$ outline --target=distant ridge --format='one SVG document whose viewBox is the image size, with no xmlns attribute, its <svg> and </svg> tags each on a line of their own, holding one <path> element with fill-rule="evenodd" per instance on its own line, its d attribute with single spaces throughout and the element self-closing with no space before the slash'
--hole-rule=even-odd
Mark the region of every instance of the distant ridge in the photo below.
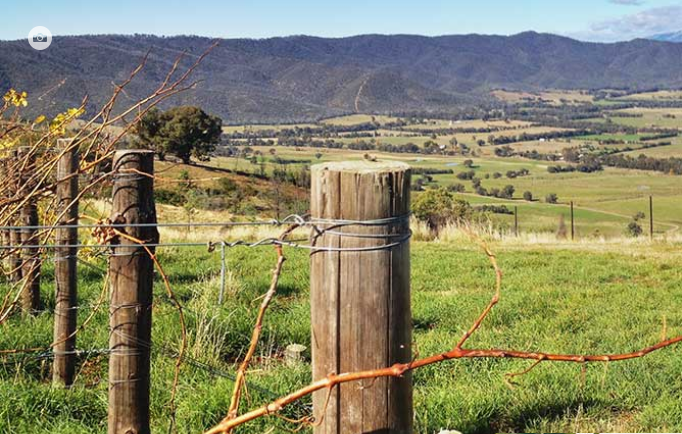
<svg viewBox="0 0 682 434">
<path fill-rule="evenodd" d="M 172 100 L 169 104 L 199 104 L 230 122 L 291 122 L 359 111 L 366 112 L 452 110 L 488 98 L 488 90 L 496 88 L 535 90 L 550 88 L 562 89 L 682 87 L 682 45 L 642 39 L 610 44 L 588 43 L 553 35 L 529 32 L 511 36 L 462 35 L 431 37 L 404 35 L 366 35 L 333 39 L 305 36 L 259 39 L 224 39 L 197 71 L 196 78 L 204 81 L 197 88 Z M 192 55 L 202 52 L 212 39 L 192 36 L 165 37 L 147 36 L 98 35 L 55 37 L 49 49 L 42 51 L 31 50 L 26 41 L 0 41 L 0 91 L 13 87 L 38 95 L 51 91 L 40 103 L 34 100 L 33 109 L 52 113 L 64 107 L 77 105 L 85 94 L 90 95 L 91 112 L 111 94 L 112 81 L 119 82 L 135 67 L 145 52 L 152 49 L 148 66 L 127 91 L 132 98 L 151 91 L 162 79 L 177 54 L 186 50 Z"/>
<path fill-rule="evenodd" d="M 664 33 L 655 35 L 648 38 L 649 39 L 658 41 L 673 42 L 682 42 L 682 31 L 677 31 L 679 32 Z"/>
</svg>

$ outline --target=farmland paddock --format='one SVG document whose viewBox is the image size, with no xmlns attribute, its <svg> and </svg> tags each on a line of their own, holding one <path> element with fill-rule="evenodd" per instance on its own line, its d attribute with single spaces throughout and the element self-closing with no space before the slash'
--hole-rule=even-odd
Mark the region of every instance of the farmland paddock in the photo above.
<svg viewBox="0 0 682 434">
<path fill-rule="evenodd" d="M 110 219 L 83 223 L 76 222 L 72 207 L 62 206 L 55 224 L 24 226 L 20 229 L 42 234 L 55 229 L 56 238 L 2 246 L 5 253 L 31 249 L 47 257 L 52 250 L 57 255 L 75 256 L 72 249 L 96 249 L 108 256 L 111 299 L 109 304 L 110 347 L 81 350 L 73 346 L 61 349 L 59 309 L 98 309 L 101 303 L 90 306 L 76 304 L 73 298 L 55 300 L 55 338 L 50 346 L 31 348 L 5 348 L 0 354 L 24 354 L 55 359 L 54 373 L 60 384 L 69 384 L 68 375 L 57 369 L 57 358 L 68 355 L 98 354 L 109 358 L 109 433 L 116 434 L 132 430 L 143 433 L 150 431 L 150 353 L 155 348 L 177 361 L 177 366 L 208 367 L 185 353 L 186 330 L 183 323 L 180 346 L 175 350 L 155 341 L 151 333 L 152 281 L 154 268 L 179 316 L 183 318 L 182 302 L 175 295 L 156 250 L 208 247 L 210 252 L 219 252 L 222 264 L 220 298 L 212 301 L 219 306 L 224 302 L 227 250 L 242 246 L 256 248 L 275 247 L 278 259 L 249 342 L 249 350 L 236 374 L 223 374 L 234 381 L 231 409 L 208 433 L 228 432 L 262 417 L 279 413 L 312 394 L 313 413 L 297 421 L 320 432 L 413 432 L 411 371 L 455 359 L 504 358 L 528 360 L 532 363 L 521 375 L 546 362 L 601 363 L 639 358 L 682 341 L 682 337 L 662 336 L 659 342 L 631 353 L 584 355 L 502 349 L 470 348 L 465 344 L 477 333 L 500 300 L 503 275 L 495 254 L 472 229 L 462 228 L 484 251 L 496 276 L 494 296 L 457 343 L 444 352 L 419 357 L 411 348 L 412 316 L 410 311 L 409 200 L 409 168 L 401 163 L 370 162 L 325 164 L 313 168 L 312 216 L 291 216 L 281 220 L 241 222 L 192 223 L 195 227 L 265 226 L 282 227 L 283 235 L 254 240 L 183 242 L 158 240 L 158 229 L 188 225 L 184 223 L 157 223 L 153 192 L 153 162 L 151 153 L 120 151 L 115 155 L 110 176 L 113 181 L 113 207 Z M 286 273 L 284 249 L 302 249 L 310 252 L 312 383 L 259 407 L 239 412 L 240 403 L 249 384 L 249 370 L 260 341 L 264 318 L 276 297 L 282 273 Z M 73 162 L 77 154 L 66 152 L 59 159 L 57 180 L 60 203 L 74 205 L 79 194 L 74 190 Z M 55 274 L 58 289 L 66 285 L 73 297 L 69 269 L 61 269 L 57 261 Z M 95 243 L 79 244 L 72 231 L 80 229 L 93 230 Z M 90 317 L 76 327 L 70 323 L 66 326 L 70 338 L 84 329 Z M 313 231 L 307 241 L 293 236 L 301 228 Z M 15 305 L 6 303 L 0 318 L 6 321 Z M 15 226 L 4 226 L 2 230 L 14 230 Z M 177 376 L 171 398 L 176 395 Z"/>
</svg>

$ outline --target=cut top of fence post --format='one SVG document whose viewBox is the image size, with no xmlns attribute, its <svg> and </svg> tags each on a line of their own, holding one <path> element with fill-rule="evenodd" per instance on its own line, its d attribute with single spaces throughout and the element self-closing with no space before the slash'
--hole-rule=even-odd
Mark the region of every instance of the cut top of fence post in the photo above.
<svg viewBox="0 0 682 434">
<path fill-rule="evenodd" d="M 311 167 L 312 171 L 327 170 L 339 172 L 371 173 L 376 172 L 404 172 L 410 169 L 409 165 L 405 163 L 396 161 L 385 160 L 373 162 L 374 161 L 358 160 L 356 161 L 344 161 L 320 163 Z"/>
<path fill-rule="evenodd" d="M 318 164 L 311 167 L 311 172 L 313 181 L 311 188 L 311 211 L 313 218 L 364 220 L 401 216 L 409 213 L 409 172 L 410 166 L 402 162 L 390 161 L 343 161 Z M 361 198 L 355 197 L 361 192 L 367 192 L 367 196 Z M 384 192 L 379 192 L 384 188 L 389 188 Z"/>
</svg>

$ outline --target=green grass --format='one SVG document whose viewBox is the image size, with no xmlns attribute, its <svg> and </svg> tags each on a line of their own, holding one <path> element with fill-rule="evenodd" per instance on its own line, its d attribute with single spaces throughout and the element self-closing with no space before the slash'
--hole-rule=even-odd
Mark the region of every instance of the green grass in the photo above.
<svg viewBox="0 0 682 434">
<path fill-rule="evenodd" d="M 515 200 L 511 205 L 517 204 L 523 208 L 522 224 L 526 231 L 555 231 L 560 214 L 566 214 L 566 204 L 573 200 L 578 210 L 577 221 L 580 234 L 585 236 L 598 233 L 604 236 L 621 236 L 634 213 L 641 211 L 648 215 L 648 195 L 654 196 L 656 205 L 655 213 L 656 225 L 655 230 L 659 233 L 675 230 L 682 222 L 676 203 L 682 200 L 682 183 L 678 177 L 657 172 L 608 168 L 601 172 L 588 174 L 576 173 L 548 174 L 547 167 L 558 163 L 512 158 L 485 157 L 474 157 L 474 169 L 486 189 L 501 188 L 510 184 L 516 188 Z M 469 157 L 445 157 L 436 155 L 400 154 L 386 154 L 377 152 L 299 148 L 299 149 L 276 147 L 277 155 L 286 159 L 309 160 L 314 164 L 319 162 L 361 159 L 368 153 L 379 158 L 403 161 L 415 167 L 438 169 L 452 169 L 454 174 L 433 175 L 435 185 L 446 186 L 457 183 L 464 184 L 468 193 L 473 193 L 471 182 L 457 179 L 457 173 L 470 170 L 461 164 Z M 260 168 L 243 159 L 219 158 L 209 163 L 221 167 L 255 172 Z M 524 191 L 531 191 L 535 198 L 543 201 L 548 194 L 553 193 L 558 195 L 561 206 L 557 206 L 540 203 L 529 204 L 520 200 Z M 664 152 L 660 157 L 678 155 L 681 144 L 633 152 L 633 154 Z M 529 176 L 510 179 L 505 176 L 509 170 L 517 171 L 524 168 L 530 171 Z M 267 157 L 266 171 L 270 174 L 276 166 L 270 162 L 269 147 L 258 147 Z M 468 195 L 466 201 L 489 203 L 496 200 Z M 497 180 L 491 176 L 497 171 L 504 176 Z M 395 141 L 408 141 L 413 138 L 395 137 Z M 301 165 L 291 165 L 291 169 L 296 170 Z M 510 222 L 507 217 L 501 217 L 502 221 Z M 320 159 L 315 157 L 319 151 Z"/>
<path fill-rule="evenodd" d="M 322 124 L 326 124 L 344 126 L 356 125 L 365 123 L 376 122 L 380 124 L 396 122 L 400 119 L 398 118 L 380 115 L 356 114 L 349 115 L 325 119 L 321 121 Z"/>
<path fill-rule="evenodd" d="M 608 140 L 621 140 L 627 142 L 635 142 L 641 140 L 641 135 L 635 134 L 601 134 L 597 135 L 590 135 L 575 137 L 575 140 L 599 141 Z"/>
<path fill-rule="evenodd" d="M 662 318 L 666 318 L 668 335 L 682 334 L 682 298 L 679 245 L 613 247 L 601 250 L 568 246 L 553 248 L 493 244 L 505 276 L 502 300 L 468 346 L 483 348 L 509 348 L 567 353 L 603 353 L 635 351 L 660 339 Z M 416 433 L 431 434 L 445 427 L 468 433 L 517 432 L 682 431 L 682 365 L 678 348 L 670 348 L 638 360 L 585 367 L 584 376 L 579 365 L 543 363 L 509 387 L 504 382 L 504 373 L 522 371 L 530 363 L 511 360 L 459 360 L 428 367 L 414 373 Z M 229 293 L 223 306 L 217 306 L 219 258 L 203 249 L 162 249 L 160 256 L 172 279 L 173 287 L 188 308 L 190 335 L 189 357 L 233 373 L 235 357 L 246 349 L 259 297 L 267 289 L 275 254 L 269 249 L 235 249 L 228 251 Z M 414 242 L 412 252 L 412 296 L 415 347 L 421 356 L 449 350 L 490 299 L 493 279 L 487 259 L 471 245 Z M 107 357 L 82 358 L 76 387 L 66 392 L 49 386 L 49 364 L 32 360 L 0 364 L 0 433 L 106 433 Z M 282 348 L 293 342 L 309 346 L 308 252 L 288 250 L 279 293 L 267 316 L 257 360 L 249 377 L 249 398 L 244 407 L 253 407 L 310 382 L 309 363 L 290 369 L 280 359 Z M 220 420 L 229 404 L 232 381 L 185 364 L 181 375 L 177 417 L 179 432 L 199 432 Z M 52 314 L 44 313 L 33 319 L 12 318 L 1 330 L 0 349 L 46 345 L 51 341 Z M 153 432 L 166 432 L 173 360 L 157 350 L 153 352 L 152 403 Z M 157 281 L 153 337 L 157 347 L 178 347 L 177 316 Z M 107 314 L 102 311 L 78 337 L 80 349 L 107 346 Z M 93 303 L 102 288 L 101 274 L 81 268 L 79 295 L 81 303 Z M 240 433 L 264 432 L 273 425 L 278 433 L 292 427 L 272 416 L 242 427 Z M 42 294 L 48 300 L 53 291 L 51 270 L 46 269 Z M 303 415 L 306 407 L 297 404 L 283 413 L 291 418 Z M 24 356 L 6 356 L 2 361 L 21 360 Z M 78 314 L 81 321 L 89 314 L 85 309 Z"/>
</svg>

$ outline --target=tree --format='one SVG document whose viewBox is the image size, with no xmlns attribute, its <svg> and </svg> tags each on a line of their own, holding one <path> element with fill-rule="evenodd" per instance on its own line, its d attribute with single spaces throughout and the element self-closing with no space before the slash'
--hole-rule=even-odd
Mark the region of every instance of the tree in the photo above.
<svg viewBox="0 0 682 434">
<path fill-rule="evenodd" d="M 576 163 L 580 161 L 580 150 L 574 147 L 572 148 L 566 148 L 562 149 L 561 154 L 565 161 L 570 162 Z"/>
<path fill-rule="evenodd" d="M 548 193 L 550 194 L 546 195 L 545 202 L 551 204 L 556 204 L 558 201 L 558 196 L 554 193 Z"/>
<path fill-rule="evenodd" d="M 635 238 L 641 236 L 643 233 L 643 229 L 640 223 L 640 221 L 646 217 L 644 213 L 639 212 L 633 216 L 632 221 L 628 225 L 626 229 L 626 233 L 630 236 Z"/>
<path fill-rule="evenodd" d="M 175 155 L 182 160 L 185 164 L 189 164 L 192 156 L 200 160 L 208 158 L 209 154 L 215 150 L 215 145 L 219 143 L 222 131 L 222 120 L 215 116 L 210 116 L 198 107 L 192 106 L 178 106 L 164 112 L 155 109 L 148 112 L 142 119 L 136 128 L 139 144 L 144 148 L 154 150 L 158 154 L 160 159 L 164 159 L 167 154 Z"/>
<path fill-rule="evenodd" d="M 532 202 L 533 200 L 533 196 L 532 192 L 528 191 L 525 191 L 523 194 L 523 199 L 527 201 Z"/>
<path fill-rule="evenodd" d="M 161 112 L 157 107 L 152 107 L 140 120 L 135 129 L 137 136 L 138 143 L 142 148 L 156 151 L 161 161 L 165 161 L 165 151 L 161 145 L 162 141 L 160 135 L 160 131 L 162 123 L 161 118 Z"/>
<path fill-rule="evenodd" d="M 456 183 L 448 186 L 448 191 L 455 193 L 460 193 L 465 192 L 466 189 L 464 185 L 460 183 Z"/>
<path fill-rule="evenodd" d="M 472 168 L 474 164 L 473 160 L 469 159 L 465 160 L 464 159 L 463 165 L 468 168 Z"/>
<path fill-rule="evenodd" d="M 449 192 L 444 188 L 441 187 L 436 189 L 430 189 L 417 196 L 413 204 L 413 211 L 416 218 L 425 222 L 433 234 L 437 235 L 442 227 L 449 223 L 459 223 L 467 220 L 471 217 L 472 211 L 470 204 L 464 200 L 456 199 L 453 194 Z"/>
<path fill-rule="evenodd" d="M 503 198 L 512 199 L 515 191 L 515 187 L 512 185 L 507 185 L 502 189 L 501 193 L 501 197 Z"/>
</svg>

